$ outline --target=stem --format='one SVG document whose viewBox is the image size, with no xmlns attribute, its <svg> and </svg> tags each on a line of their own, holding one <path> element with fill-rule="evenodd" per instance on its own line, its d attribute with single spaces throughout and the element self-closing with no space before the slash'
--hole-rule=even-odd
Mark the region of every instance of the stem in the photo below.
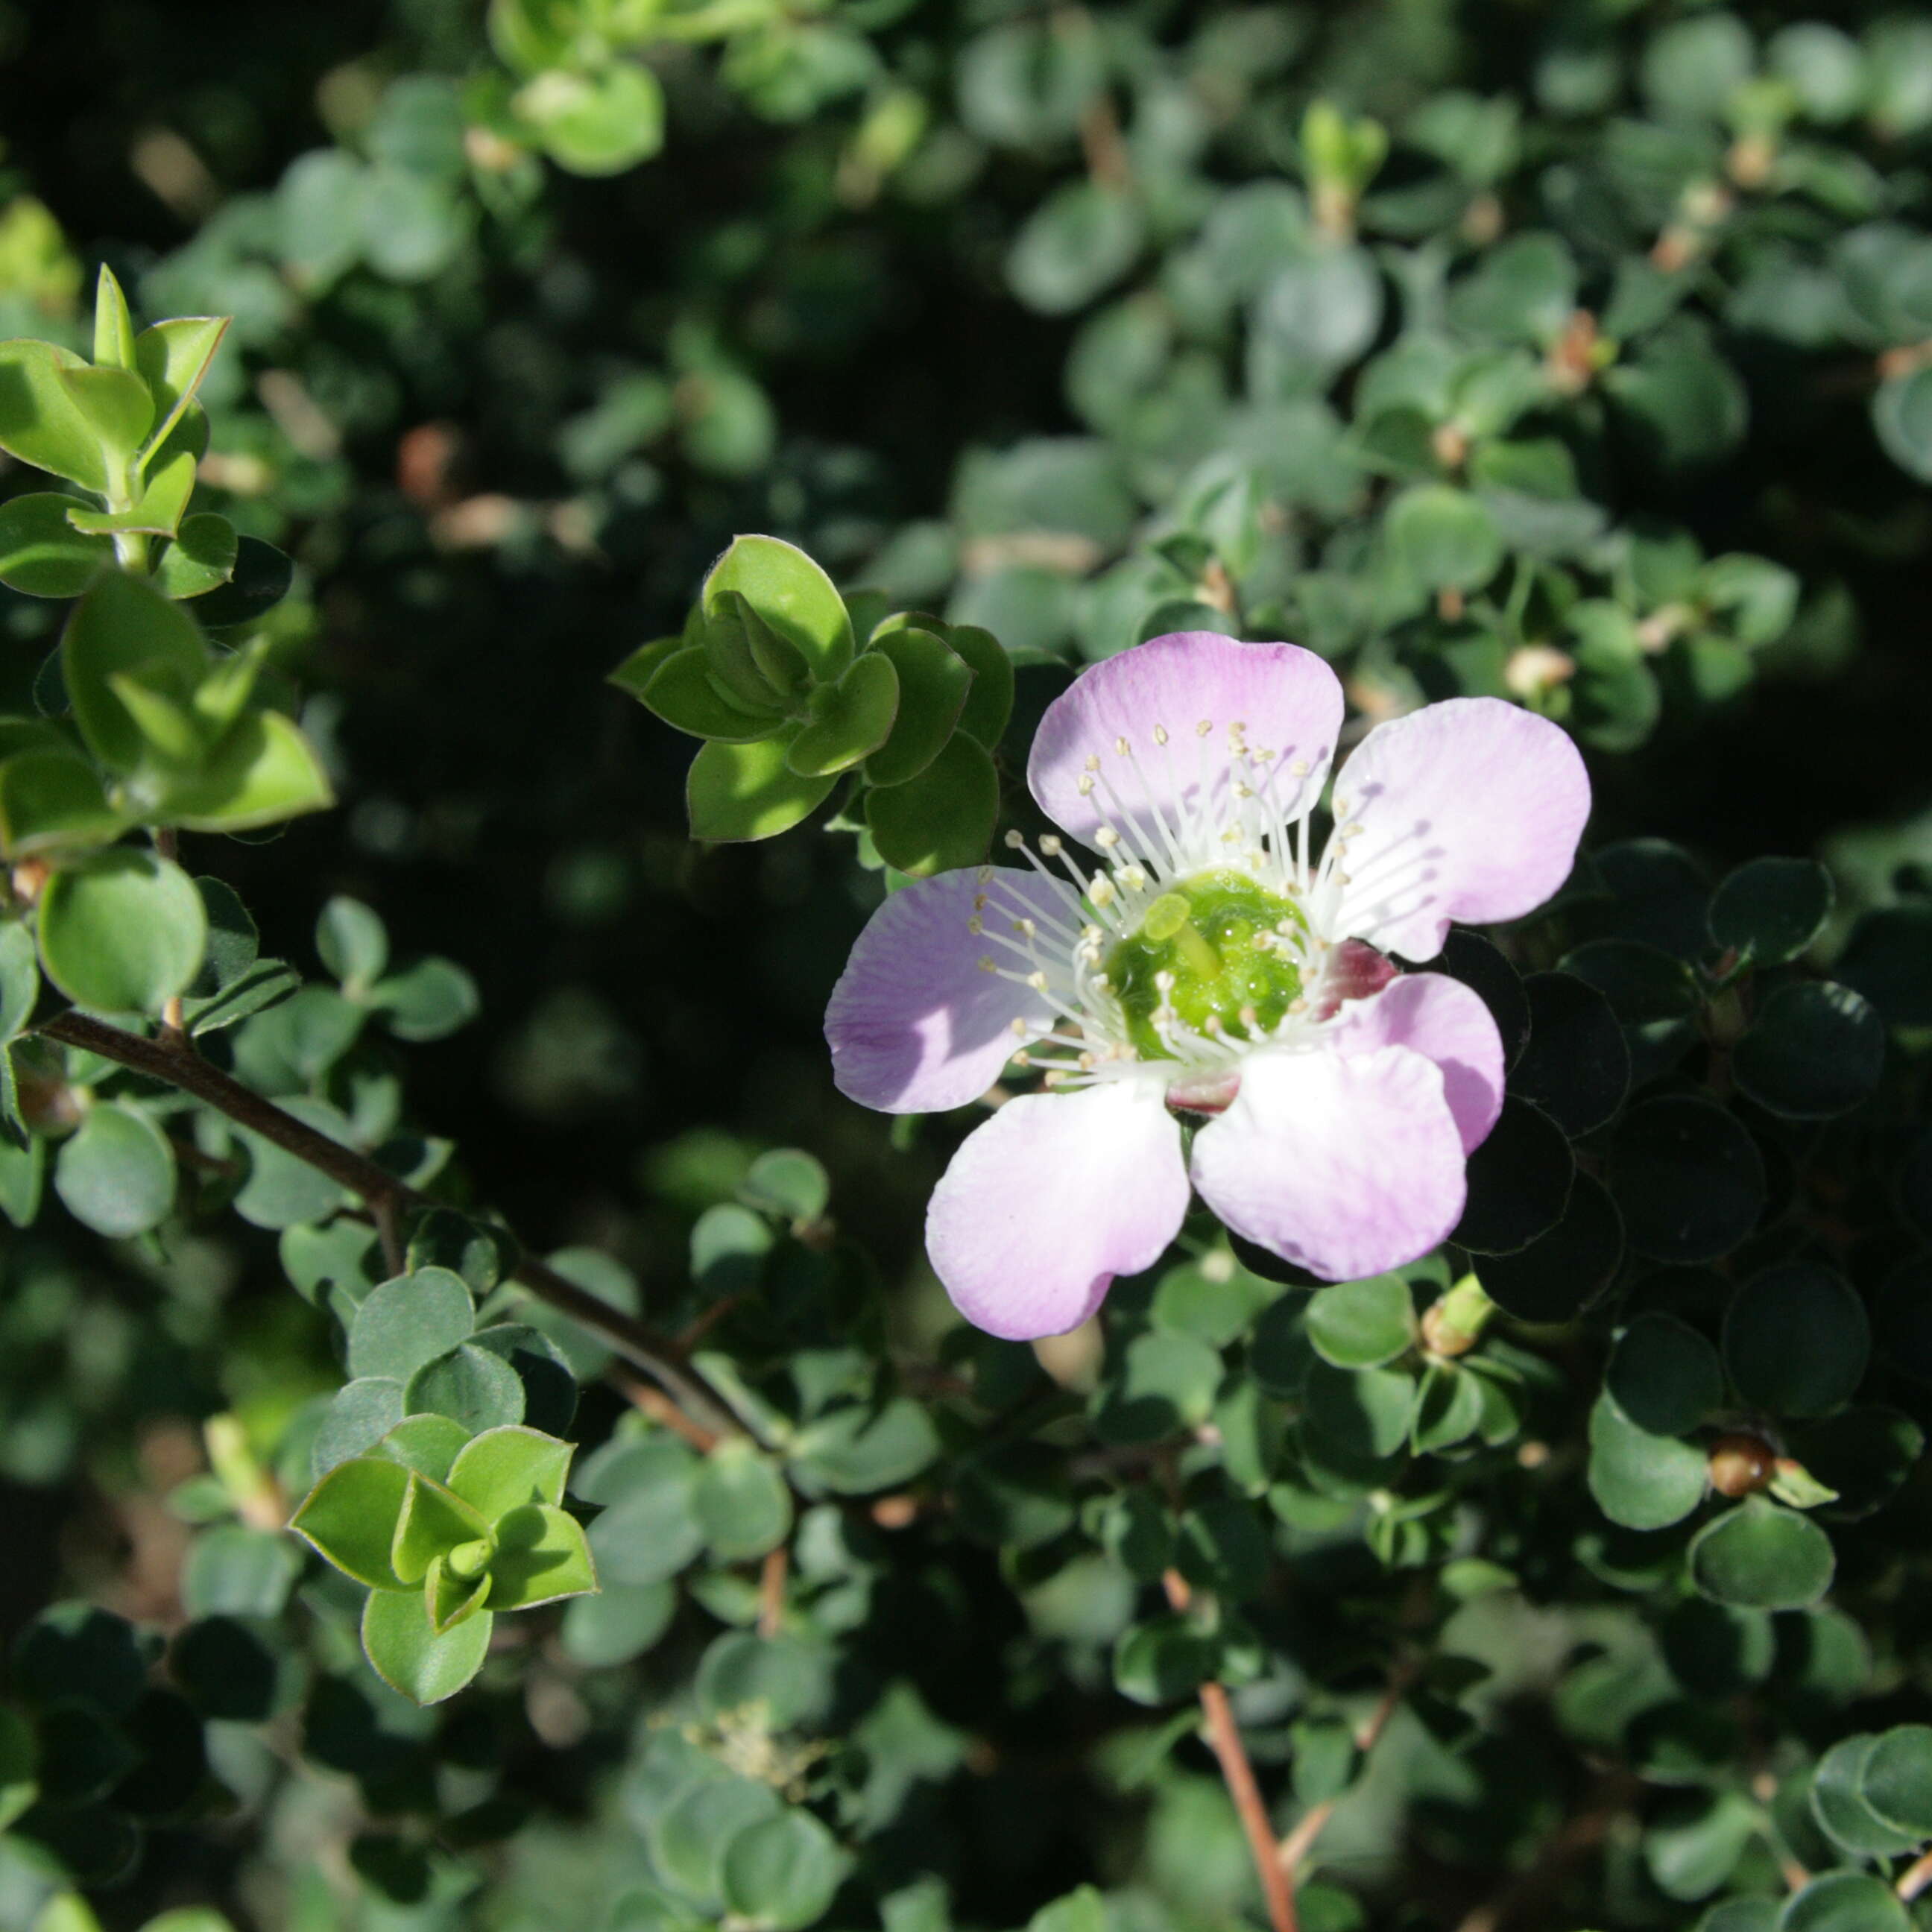
<svg viewBox="0 0 1932 1932">
<path fill-rule="evenodd" d="M 1244 1744 L 1225 1688 L 1216 1682 L 1203 1684 L 1198 1694 L 1210 1743 L 1220 1764 L 1223 1779 L 1241 1822 L 1255 1868 L 1261 1883 L 1273 1932 L 1299 1932 L 1290 1874 L 1279 1857 L 1275 1832 Z M 1171 1606 L 1177 1611 L 1185 1610 L 1192 1594 L 1190 1587 L 1178 1572 L 1170 1569 L 1163 1574 L 1163 1586 Z"/>
<path fill-rule="evenodd" d="M 1336 1809 L 1336 1800 L 1325 1800 L 1311 1808 L 1280 1845 L 1278 1856 L 1282 1869 L 1292 1876 L 1311 1851 Z M 1364 1758 L 1378 1742 L 1399 1706 L 1414 1672 L 1410 1666 L 1399 1666 L 1393 1672 L 1388 1684 L 1376 1707 L 1354 1734 L 1356 1746 Z"/>
<path fill-rule="evenodd" d="M 43 1022 L 34 1030 L 44 1036 L 92 1053 L 176 1088 L 341 1184 L 362 1199 L 380 1228 L 384 1215 L 428 1208 L 435 1204 L 428 1197 L 363 1156 L 304 1124 L 217 1068 L 182 1041 L 145 1039 L 70 1009 Z M 650 1376 L 695 1428 L 716 1436 L 740 1433 L 736 1424 L 703 1388 L 675 1363 L 676 1348 L 645 1324 L 606 1304 L 541 1262 L 526 1256 L 512 1272 L 513 1280 Z"/>
<path fill-rule="evenodd" d="M 762 1562 L 760 1580 L 760 1607 L 757 1627 L 758 1636 L 769 1640 L 778 1636 L 782 1628 L 789 1568 L 788 1550 L 782 1544 L 768 1553 Z"/>
<path fill-rule="evenodd" d="M 1898 1880 L 1895 1888 L 1897 1896 L 1902 1900 L 1909 1902 L 1932 1886 L 1932 1851 L 1929 1851 L 1919 1857 Z"/>
</svg>

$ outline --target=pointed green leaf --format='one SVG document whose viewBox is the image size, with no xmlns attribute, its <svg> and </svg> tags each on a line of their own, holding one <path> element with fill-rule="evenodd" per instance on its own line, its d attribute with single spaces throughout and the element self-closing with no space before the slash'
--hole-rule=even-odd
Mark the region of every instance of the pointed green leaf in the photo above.
<svg viewBox="0 0 1932 1932">
<path fill-rule="evenodd" d="M 424 1600 L 434 1633 L 442 1636 L 482 1610 L 489 1600 L 492 1582 L 487 1573 L 468 1576 L 459 1574 L 440 1553 L 432 1559 L 424 1585 Z"/>
<path fill-rule="evenodd" d="M 148 384 L 160 419 L 159 436 L 165 438 L 180 418 L 198 388 L 230 326 L 230 317 L 177 317 L 158 323 L 141 332 L 134 344 L 134 364 Z"/>
<path fill-rule="evenodd" d="M 93 334 L 92 357 L 95 364 L 125 370 L 135 368 L 135 334 L 131 314 L 122 289 L 110 268 L 103 263 L 98 278 Z"/>
<path fill-rule="evenodd" d="M 721 608 L 707 613 L 701 605 L 702 621 L 695 643 L 702 648 L 718 691 L 746 709 L 758 713 L 782 710 L 786 701 L 777 686 L 767 678 L 752 646 L 751 632 L 760 622 L 742 597 L 734 592 L 724 598 Z"/>
<path fill-rule="evenodd" d="M 106 679 L 109 688 L 132 720 L 141 736 L 148 764 L 164 767 L 178 767 L 196 763 L 205 749 L 203 734 L 191 707 L 163 692 L 151 688 L 128 673 L 113 673 Z"/>
<path fill-rule="evenodd" d="M 332 806 L 334 801 L 329 778 L 313 746 L 293 722 L 278 712 L 260 712 L 245 715 L 214 748 L 206 767 L 196 778 L 170 789 L 166 802 L 168 818 L 186 830 L 231 832 L 255 829 Z"/>
<path fill-rule="evenodd" d="M 208 932 L 205 904 L 188 874 L 173 862 L 132 848 L 117 848 L 56 872 L 42 894 L 38 935 L 47 976 L 76 1004 L 102 1012 L 158 1012 L 166 1000 L 185 992 L 200 965 Z"/>
<path fill-rule="evenodd" d="M 408 1472 L 404 1503 L 396 1521 L 390 1555 L 394 1572 L 406 1585 L 423 1581 L 432 1557 L 488 1535 L 488 1525 L 476 1510 L 440 1484 L 413 1470 Z"/>
<path fill-rule="evenodd" d="M 764 621 L 802 653 L 815 681 L 836 680 L 853 658 L 854 639 L 847 608 L 828 575 L 805 552 L 790 544 L 764 535 L 738 536 L 719 559 L 705 583 L 702 601 L 708 619 L 718 614 L 730 593 L 740 594 Z"/>
<path fill-rule="evenodd" d="M 509 1510 L 534 1502 L 560 1504 L 574 1448 L 572 1444 L 519 1424 L 492 1429 L 473 1438 L 458 1455 L 447 1477 L 449 1488 L 493 1523 Z"/>
<path fill-rule="evenodd" d="M 373 1592 L 364 1606 L 361 1630 L 364 1651 L 373 1668 L 394 1689 L 421 1706 L 441 1702 L 462 1688 L 476 1675 L 488 1652 L 494 1619 L 487 1609 L 440 1636 L 432 1626 L 422 1592 L 412 1590 L 405 1594 Z"/>
<path fill-rule="evenodd" d="M 788 769 L 784 740 L 773 738 L 754 745 L 705 744 L 697 754 L 687 782 L 687 801 L 692 833 L 697 838 L 722 842 L 762 839 L 776 836 L 800 822 L 826 798 L 833 786 L 833 777 L 803 778 Z"/>
<path fill-rule="evenodd" d="M 125 775 L 139 769 L 148 752 L 146 735 L 113 687 L 116 676 L 129 678 L 184 706 L 210 666 L 208 651 L 194 620 L 148 582 L 123 572 L 102 574 L 76 607 L 63 634 L 61 664 L 62 677 L 76 722 L 91 750 L 112 770 Z"/>
<path fill-rule="evenodd" d="M 974 685 L 974 674 L 965 662 L 938 636 L 920 628 L 905 628 L 885 633 L 868 648 L 891 661 L 898 675 L 899 701 L 890 737 L 866 761 L 866 776 L 871 783 L 884 786 L 903 782 L 927 768 L 958 724 Z"/>
<path fill-rule="evenodd" d="M 70 512 L 86 512 L 92 507 L 78 498 L 58 493 L 41 492 L 16 497 L 0 506 L 0 582 L 26 595 L 53 599 L 80 596 L 100 570 L 113 559 L 113 546 L 109 538 L 84 535 L 69 523 Z"/>
<path fill-rule="evenodd" d="M 328 1562 L 352 1578 L 373 1589 L 395 1591 L 409 1588 L 395 1574 L 391 1556 L 411 1474 L 400 1462 L 371 1454 L 340 1462 L 324 1475 L 300 1507 L 289 1526 L 310 1542 Z"/>
<path fill-rule="evenodd" d="M 496 1610 L 519 1609 L 596 1591 L 598 1585 L 583 1527 L 563 1509 L 550 1504 L 530 1504 L 510 1510 L 496 1525 L 496 1546 L 489 1569 L 491 1607 Z"/>
<path fill-rule="evenodd" d="M 644 693 L 660 667 L 674 654 L 688 646 L 686 639 L 674 637 L 655 640 L 639 646 L 609 674 L 606 681 L 642 701 Z"/>
<path fill-rule="evenodd" d="M 100 495 L 108 489 L 107 470 L 98 437 L 76 398 L 58 376 L 60 371 L 86 366 L 72 351 L 32 339 L 0 342 L 0 448 L 25 464 L 64 478 Z"/>
<path fill-rule="evenodd" d="M 982 858 L 992 836 L 998 809 L 998 781 L 989 754 L 976 741 L 957 732 L 920 774 L 902 784 L 872 788 L 866 794 L 866 820 L 881 856 L 899 870 L 919 878 L 976 863 Z"/>
<path fill-rule="evenodd" d="M 647 709 L 679 730 L 712 741 L 748 743 L 770 736 L 782 722 L 776 709 L 753 714 L 722 695 L 711 669 L 710 656 L 702 646 L 679 650 L 665 658 L 639 696 Z"/>
<path fill-rule="evenodd" d="M 79 363 L 59 365 L 55 374 L 74 399 L 80 414 L 102 445 L 110 464 L 123 464 L 141 448 L 155 422 L 154 404 L 145 382 L 134 370 L 110 367 L 92 367 Z"/>
<path fill-rule="evenodd" d="M 0 848 L 10 860 L 36 854 L 83 850 L 110 842 L 127 829 L 128 819 L 110 805 L 94 766 L 74 752 L 50 750 L 21 752 L 0 763 Z"/>
<path fill-rule="evenodd" d="M 792 772 L 808 778 L 824 777 L 848 770 L 884 746 L 892 730 L 899 703 L 899 683 L 892 662 L 884 652 L 869 652 L 854 662 L 835 685 L 818 686 L 812 698 L 812 718 L 792 742 L 786 760 Z"/>
</svg>

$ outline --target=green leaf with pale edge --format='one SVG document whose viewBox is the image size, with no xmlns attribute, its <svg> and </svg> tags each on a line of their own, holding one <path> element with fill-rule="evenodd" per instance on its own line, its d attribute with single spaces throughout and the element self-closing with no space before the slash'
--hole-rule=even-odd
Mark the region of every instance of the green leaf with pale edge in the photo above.
<svg viewBox="0 0 1932 1932">
<path fill-rule="evenodd" d="M 0 764 L 0 848 L 10 859 L 82 850 L 111 842 L 128 828 L 128 818 L 111 805 L 94 766 L 77 753 L 59 748 L 20 752 Z"/>
<path fill-rule="evenodd" d="M 740 594 L 763 620 L 802 653 L 815 681 L 837 680 L 853 658 L 854 639 L 847 608 L 829 576 L 803 550 L 768 536 L 745 536 L 736 538 L 715 565 L 704 586 L 702 602 L 707 619 L 724 610 L 729 595 Z"/>
<path fill-rule="evenodd" d="M 56 872 L 43 894 L 39 917 L 40 950 L 50 979 L 79 1005 L 102 1012 L 158 1011 L 166 1000 L 185 992 L 201 964 L 207 933 L 206 906 L 190 877 L 176 863 L 136 848 L 118 848 Z"/>
<path fill-rule="evenodd" d="M 390 1562 L 396 1575 L 406 1585 L 422 1582 L 432 1558 L 462 1544 L 487 1538 L 489 1526 L 479 1514 L 442 1485 L 413 1470 L 406 1473 L 404 1501 L 395 1523 Z"/>
<path fill-rule="evenodd" d="M 0 582 L 26 595 L 50 599 L 79 597 L 100 568 L 112 562 L 113 546 L 110 538 L 83 534 L 68 522 L 70 511 L 86 512 L 92 507 L 80 499 L 59 493 L 41 492 L 15 497 L 0 506 Z"/>
<path fill-rule="evenodd" d="M 122 572 L 104 574 L 74 608 L 63 637 L 61 662 L 63 682 L 77 724 L 89 748 L 111 770 L 125 775 L 139 770 L 149 756 L 146 736 L 114 687 L 116 677 L 127 678 L 186 710 L 212 661 L 194 620 L 148 581 Z"/>
<path fill-rule="evenodd" d="M 811 719 L 791 741 L 786 758 L 790 770 L 807 778 L 822 777 L 847 770 L 886 744 L 899 705 L 899 685 L 893 663 L 883 653 L 870 652 L 853 662 L 833 686 L 821 686 L 813 693 Z"/>
<path fill-rule="evenodd" d="M 511 1510 L 532 1502 L 560 1504 L 573 1452 L 572 1444 L 524 1426 L 512 1425 L 488 1430 L 470 1441 L 456 1458 L 447 1478 L 449 1488 L 492 1523 Z"/>
<path fill-rule="evenodd" d="M 692 836 L 717 843 L 752 841 L 774 837 L 799 824 L 827 797 L 836 781 L 833 776 L 802 777 L 789 770 L 784 742 L 772 738 L 756 744 L 732 745 L 714 742 L 702 746 L 693 762 L 687 783 L 687 804 Z"/>
<path fill-rule="evenodd" d="M 182 415 L 200 386 L 230 323 L 231 318 L 218 316 L 172 318 L 144 329 L 134 343 L 134 364 L 146 380 L 160 418 L 158 435 L 164 437 Z"/>
<path fill-rule="evenodd" d="M 998 781 L 990 755 L 975 740 L 957 732 L 920 774 L 902 785 L 873 788 L 866 795 L 866 821 L 881 856 L 901 871 L 919 878 L 976 863 L 985 856 L 998 812 Z"/>
<path fill-rule="evenodd" d="M 298 1510 L 290 1526 L 310 1542 L 327 1561 L 354 1580 L 376 1591 L 400 1591 L 410 1588 L 395 1573 L 391 1555 L 410 1479 L 410 1470 L 388 1456 L 372 1454 L 340 1462 L 322 1478 Z"/>
<path fill-rule="evenodd" d="M 424 1582 L 423 1598 L 434 1631 L 441 1636 L 482 1610 L 490 1598 L 491 1583 L 487 1572 L 469 1577 L 458 1574 L 442 1554 L 433 1558 Z"/>
<path fill-rule="evenodd" d="M 490 1562 L 490 1603 L 494 1610 L 516 1610 L 597 1590 L 596 1570 L 582 1526 L 562 1508 L 548 1504 L 528 1504 L 508 1510 L 495 1525 L 496 1546 Z"/>
<path fill-rule="evenodd" d="M 494 1618 L 487 1609 L 440 1636 L 434 1630 L 422 1592 L 372 1593 L 364 1606 L 362 1624 L 362 1646 L 373 1668 L 391 1687 L 420 1706 L 439 1703 L 463 1688 L 478 1673 L 488 1650 Z"/>
<path fill-rule="evenodd" d="M 430 1412 L 408 1416 L 388 1432 L 369 1451 L 445 1484 L 454 1460 L 472 1438 L 469 1431 L 454 1419 Z"/>
</svg>

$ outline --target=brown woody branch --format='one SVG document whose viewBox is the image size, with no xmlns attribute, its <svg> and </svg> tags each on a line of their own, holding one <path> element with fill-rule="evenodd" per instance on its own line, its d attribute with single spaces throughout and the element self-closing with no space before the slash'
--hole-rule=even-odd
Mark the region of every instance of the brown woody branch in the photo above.
<svg viewBox="0 0 1932 1932">
<path fill-rule="evenodd" d="M 166 1032 L 158 1039 L 145 1038 L 70 1010 L 42 1022 L 35 1030 L 44 1037 L 89 1052 L 176 1088 L 335 1181 L 360 1198 L 380 1230 L 400 1214 L 434 1207 L 431 1199 L 362 1154 L 314 1130 L 236 1080 L 196 1053 L 184 1037 Z M 676 1347 L 646 1324 L 614 1309 L 540 1261 L 526 1256 L 511 1272 L 519 1286 L 602 1341 L 650 1378 L 698 1430 L 712 1438 L 740 1432 L 731 1416 L 676 1361 Z"/>
<path fill-rule="evenodd" d="M 1262 1889 L 1273 1932 L 1299 1932 L 1290 1872 L 1278 1856 L 1276 1834 L 1223 1686 L 1212 1681 L 1202 1684 L 1198 1694 L 1208 1738 L 1242 1826 Z M 1163 1586 L 1170 1604 L 1177 1612 L 1185 1609 L 1191 1597 L 1190 1586 L 1176 1570 L 1168 1570 L 1162 1577 Z"/>
</svg>

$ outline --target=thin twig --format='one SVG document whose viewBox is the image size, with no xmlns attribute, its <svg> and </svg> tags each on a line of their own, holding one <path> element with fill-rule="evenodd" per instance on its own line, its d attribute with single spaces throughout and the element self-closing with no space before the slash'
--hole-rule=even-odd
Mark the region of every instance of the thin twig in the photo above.
<svg viewBox="0 0 1932 1932">
<path fill-rule="evenodd" d="M 434 1205 L 429 1198 L 362 1155 L 319 1132 L 236 1080 L 182 1043 L 144 1038 L 70 1010 L 40 1023 L 35 1030 L 46 1038 L 84 1050 L 176 1087 L 337 1182 L 362 1199 L 380 1227 L 382 1215 L 423 1210 Z M 538 1260 L 526 1256 L 512 1271 L 515 1281 L 649 1376 L 692 1424 L 711 1438 L 740 1433 L 738 1426 L 722 1406 L 676 1362 L 676 1346 L 638 1320 L 610 1306 Z"/>
<path fill-rule="evenodd" d="M 1292 1877 L 1311 1851 L 1336 1810 L 1336 1801 L 1330 1799 L 1312 1806 L 1281 1842 L 1277 1855 L 1282 1870 Z M 1403 1664 L 1392 1672 L 1388 1685 L 1375 1709 L 1356 1730 L 1354 1741 L 1358 1750 L 1365 1757 L 1378 1742 L 1396 1712 L 1414 1675 L 1414 1666 Z"/>
<path fill-rule="evenodd" d="M 1920 1856 L 1898 1880 L 1895 1888 L 1897 1896 L 1902 1900 L 1909 1902 L 1932 1886 L 1932 1851 L 1928 1851 Z"/>
<path fill-rule="evenodd" d="M 782 1544 L 766 1554 L 761 1565 L 759 1594 L 760 1606 L 757 1626 L 758 1635 L 768 1640 L 776 1637 L 782 1628 L 789 1568 L 788 1546 Z"/>
<path fill-rule="evenodd" d="M 1264 1894 L 1272 1932 L 1299 1932 L 1291 1877 L 1279 1858 L 1275 1831 L 1255 1777 L 1224 1687 L 1213 1681 L 1202 1684 L 1198 1694 L 1210 1743 L 1220 1764 L 1223 1779 L 1239 1816 Z M 1192 1594 L 1189 1586 L 1177 1571 L 1169 1569 L 1162 1577 L 1163 1586 L 1171 1606 L 1177 1611 L 1185 1610 Z"/>
</svg>

